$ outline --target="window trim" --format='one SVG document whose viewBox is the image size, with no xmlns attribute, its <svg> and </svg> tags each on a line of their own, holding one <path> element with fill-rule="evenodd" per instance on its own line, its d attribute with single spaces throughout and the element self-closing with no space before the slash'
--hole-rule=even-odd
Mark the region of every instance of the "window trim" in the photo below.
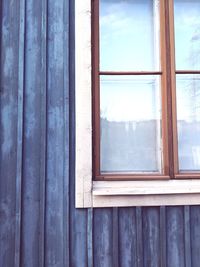
<svg viewBox="0 0 200 267">
<path fill-rule="evenodd" d="M 92 85 L 91 78 L 92 74 L 91 61 L 91 4 L 92 0 L 75 0 L 75 36 L 76 40 L 75 47 L 75 79 L 76 83 L 75 87 L 76 123 L 76 162 L 75 179 L 76 187 L 75 191 L 77 208 L 100 207 L 127 206 L 148 206 L 173 205 L 200 204 L 200 180 L 191 179 L 190 181 L 185 178 L 196 178 L 195 174 L 189 175 L 184 174 L 180 176 L 185 179 L 153 181 L 92 181 L 92 96 L 91 91 Z M 154 191 L 150 191 L 152 187 Z"/>
</svg>

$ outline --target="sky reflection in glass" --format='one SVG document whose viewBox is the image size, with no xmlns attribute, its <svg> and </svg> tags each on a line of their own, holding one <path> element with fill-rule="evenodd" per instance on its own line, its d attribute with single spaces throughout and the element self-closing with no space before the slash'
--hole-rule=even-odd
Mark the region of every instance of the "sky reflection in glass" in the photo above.
<svg viewBox="0 0 200 267">
<path fill-rule="evenodd" d="M 158 1 L 146 0 L 101 0 L 100 3 L 100 70 L 124 71 L 145 70 L 151 71 L 152 70 L 159 70 L 159 22 Z"/>
<path fill-rule="evenodd" d="M 200 0 L 175 0 L 174 8 L 175 26 L 175 36 L 176 68 L 178 70 L 200 70 Z"/>
</svg>

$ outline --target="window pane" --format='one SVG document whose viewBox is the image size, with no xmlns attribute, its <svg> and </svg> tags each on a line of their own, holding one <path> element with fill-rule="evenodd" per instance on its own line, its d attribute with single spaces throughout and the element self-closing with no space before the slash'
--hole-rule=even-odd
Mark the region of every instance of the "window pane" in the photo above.
<svg viewBox="0 0 200 267">
<path fill-rule="evenodd" d="M 179 169 L 182 171 L 195 171 L 200 170 L 200 75 L 177 75 L 177 107 L 178 129 L 178 137 L 179 159 Z"/>
<path fill-rule="evenodd" d="M 200 69 L 200 0 L 175 0 L 175 9 L 174 13 L 175 17 L 175 36 L 176 58 L 176 70 L 196 70 Z"/>
<path fill-rule="evenodd" d="M 124 71 L 137 70 L 137 71 L 144 70 L 159 70 L 159 0 L 100 0 L 100 70 Z"/>
<path fill-rule="evenodd" d="M 101 167 L 101 172 L 153 172 L 161 172 L 161 116 L 160 93 L 160 76 L 101 76 L 100 102 L 101 114 L 101 145 L 100 149 Z"/>
</svg>

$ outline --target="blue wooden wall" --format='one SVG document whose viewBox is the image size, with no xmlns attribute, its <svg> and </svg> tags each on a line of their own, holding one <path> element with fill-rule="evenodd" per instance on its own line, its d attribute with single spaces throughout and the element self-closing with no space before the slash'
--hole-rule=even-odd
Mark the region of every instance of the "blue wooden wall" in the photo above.
<svg viewBox="0 0 200 267">
<path fill-rule="evenodd" d="M 0 235 L 0 267 L 41 267 L 45 266 L 66 267 L 200 267 L 200 206 L 187 207 L 110 208 L 102 209 L 75 209 L 74 184 L 75 149 L 74 76 L 74 0 L 1 0 L 0 5 L 1 52 L 0 57 L 1 66 L 0 83 Z"/>
</svg>

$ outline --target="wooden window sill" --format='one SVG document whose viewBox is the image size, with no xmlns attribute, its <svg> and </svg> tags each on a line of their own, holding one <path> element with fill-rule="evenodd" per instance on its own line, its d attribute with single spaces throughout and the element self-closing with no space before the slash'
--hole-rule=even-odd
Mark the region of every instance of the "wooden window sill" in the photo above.
<svg viewBox="0 0 200 267">
<path fill-rule="evenodd" d="M 176 205 L 200 205 L 200 180 L 191 179 L 189 180 L 184 180 L 142 181 L 94 181 L 92 191 L 92 207 L 106 207 L 143 206 L 158 206 L 165 205 L 169 206 Z"/>
<path fill-rule="evenodd" d="M 94 181 L 92 191 L 93 195 L 99 196 L 114 195 L 155 195 L 178 194 L 185 194 L 200 193 L 200 180 L 194 180 L 175 180 L 143 181 Z"/>
</svg>

